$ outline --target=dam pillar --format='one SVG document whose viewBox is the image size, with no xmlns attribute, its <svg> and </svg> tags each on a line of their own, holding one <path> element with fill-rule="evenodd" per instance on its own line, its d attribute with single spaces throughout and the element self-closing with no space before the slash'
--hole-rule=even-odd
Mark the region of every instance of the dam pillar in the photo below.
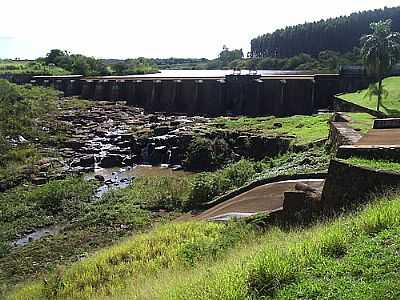
<svg viewBox="0 0 400 300">
<path fill-rule="evenodd" d="M 286 112 L 285 108 L 287 91 L 287 80 L 280 80 L 280 95 L 278 103 L 276 112 L 277 114 L 277 116 L 285 116 Z"/>
<path fill-rule="evenodd" d="M 202 113 L 205 109 L 201 107 L 201 100 L 203 99 L 204 89 L 204 81 L 202 80 L 195 80 L 195 86 L 191 103 L 189 103 L 188 110 L 189 115 L 194 115 L 200 113 L 198 112 Z"/>
<path fill-rule="evenodd" d="M 95 83 L 95 88 L 93 97 L 95 101 L 100 101 L 104 100 L 105 88 L 105 82 L 101 80 L 97 80 Z"/>
<path fill-rule="evenodd" d="M 215 108 L 216 106 L 215 111 L 216 115 L 220 115 L 225 114 L 226 106 L 225 107 L 226 97 L 226 81 L 223 79 L 216 81 L 216 95 L 215 102 L 216 100 Z"/>
<path fill-rule="evenodd" d="M 182 81 L 180 80 L 173 80 L 172 84 L 173 88 L 173 90 L 171 98 L 171 109 L 173 112 L 177 112 L 179 111 L 178 106 L 179 108 L 179 104 L 178 104 L 181 98 L 182 90 Z"/>
<path fill-rule="evenodd" d="M 109 100 L 112 101 L 116 102 L 117 101 L 121 101 L 120 94 L 120 81 L 116 80 L 117 81 L 110 81 L 109 84 Z"/>
<path fill-rule="evenodd" d="M 92 80 L 83 80 L 82 85 L 82 89 L 81 94 L 82 98 L 90 100 L 94 100 L 94 97 L 96 84 L 97 83 Z"/>
<path fill-rule="evenodd" d="M 167 112 L 175 112 L 175 102 L 174 104 L 175 99 L 176 87 L 176 83 L 172 80 L 162 80 L 159 101 L 159 110 Z"/>
<path fill-rule="evenodd" d="M 147 110 L 152 112 L 161 110 L 160 96 L 162 91 L 162 81 L 160 80 L 154 80 L 156 81 L 152 81 L 152 84 L 151 95 L 148 102 Z"/>
<path fill-rule="evenodd" d="M 340 87 L 340 79 L 338 75 L 315 75 L 314 78 L 316 83 L 315 90 L 315 100 L 314 104 L 316 109 L 321 109 L 331 107 L 333 102 L 333 96 L 338 93 L 341 92 Z"/>
</svg>

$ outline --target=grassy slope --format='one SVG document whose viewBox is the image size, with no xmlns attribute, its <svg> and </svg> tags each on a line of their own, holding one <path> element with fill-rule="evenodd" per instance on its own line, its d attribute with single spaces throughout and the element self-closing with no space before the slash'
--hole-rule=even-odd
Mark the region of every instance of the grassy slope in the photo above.
<svg viewBox="0 0 400 300">
<path fill-rule="evenodd" d="M 162 226 L 147 234 L 142 234 L 107 249 L 102 250 L 95 255 L 62 271 L 56 272 L 51 276 L 47 278 L 46 283 L 39 281 L 29 285 L 22 290 L 17 290 L 15 295 L 9 298 L 14 299 L 42 299 L 47 297 L 51 299 L 98 299 L 98 297 L 108 295 L 110 291 L 122 289 L 138 282 L 143 282 L 146 278 L 166 269 L 189 268 L 197 264 L 200 260 L 217 258 L 228 248 L 249 236 L 250 231 L 244 226 L 237 224 L 226 225 L 213 223 L 194 222 L 192 223 L 174 223 Z"/>
<path fill-rule="evenodd" d="M 400 116 L 400 77 L 390 77 L 385 79 L 383 83 L 385 88 L 389 93 L 388 97 L 382 101 L 382 112 L 383 112 L 390 116 Z M 369 97 L 365 97 L 366 90 L 362 90 L 357 92 L 345 94 L 339 97 L 343 99 L 371 109 L 376 110 L 377 97 L 372 97 L 370 101 Z"/>
<path fill-rule="evenodd" d="M 269 135 L 286 135 L 296 137 L 296 144 L 306 144 L 320 139 L 327 138 L 329 129 L 327 122 L 329 120 L 330 114 L 319 114 L 321 115 L 305 116 L 295 116 L 283 118 L 267 117 L 253 117 L 229 118 L 221 117 L 216 119 L 212 125 L 217 126 L 222 128 L 239 130 L 245 132 L 262 132 Z"/>
<path fill-rule="evenodd" d="M 196 260 L 214 253 L 222 253 L 219 249 L 232 245 L 242 238 L 246 231 L 233 227 L 209 223 L 194 223 L 169 225 L 155 231 L 102 251 L 94 256 L 53 275 L 47 282 L 36 282 L 19 289 L 8 299 L 47 299 L 106 299 L 247 299 L 251 297 L 267 299 L 398 299 L 400 295 L 400 276 L 397 271 L 400 267 L 398 256 L 400 241 L 400 195 L 384 197 L 355 214 L 326 223 L 322 223 L 310 228 L 285 232 L 277 228 L 268 230 L 262 237 L 253 237 L 253 242 L 248 246 L 241 246 L 216 262 L 210 260 L 201 265 L 186 263 L 195 254 Z"/>
<path fill-rule="evenodd" d="M 370 115 L 371 114 L 363 113 L 347 113 L 345 114 L 351 117 L 351 119 L 350 126 L 355 129 L 359 130 L 363 133 L 365 133 L 372 128 L 375 117 Z"/>
<path fill-rule="evenodd" d="M 354 165 L 371 168 L 373 169 L 382 170 L 393 171 L 400 172 L 400 164 L 398 161 L 380 160 L 371 159 L 355 157 L 351 157 L 351 158 L 344 160 L 347 162 Z"/>
</svg>

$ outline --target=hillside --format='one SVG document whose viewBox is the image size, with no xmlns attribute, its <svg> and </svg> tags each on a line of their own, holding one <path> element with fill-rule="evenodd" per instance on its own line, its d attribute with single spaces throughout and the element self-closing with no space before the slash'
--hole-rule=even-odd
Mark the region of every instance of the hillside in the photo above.
<svg viewBox="0 0 400 300">
<path fill-rule="evenodd" d="M 301 53 L 306 53 L 316 57 L 322 51 L 327 49 L 343 53 L 352 51 L 354 47 L 358 47 L 360 37 L 370 31 L 369 24 L 381 20 L 388 19 L 392 19 L 394 31 L 400 31 L 400 7 L 395 7 L 350 14 L 350 16 L 344 16 L 316 22 L 287 27 L 255 38 L 251 42 L 251 53 L 253 57 L 290 57 L 295 56 Z"/>
<path fill-rule="evenodd" d="M 400 266 L 398 258 L 400 221 L 400 195 L 384 196 L 356 213 L 304 229 L 287 230 L 273 226 L 262 234 L 240 223 L 227 225 L 208 223 L 187 223 L 166 225 L 154 231 L 136 237 L 104 250 L 83 261 L 53 273 L 44 281 L 38 281 L 16 289 L 9 299 L 224 299 L 246 299 L 250 297 L 276 299 L 399 299 L 400 278 L 397 271 Z M 227 251 L 233 245 L 233 250 Z"/>
<path fill-rule="evenodd" d="M 400 117 L 400 77 L 390 77 L 383 80 L 383 85 L 384 89 L 388 91 L 388 96 L 382 99 L 382 105 L 381 109 L 386 115 L 394 117 Z M 351 93 L 340 95 L 340 98 L 354 103 L 361 106 L 366 107 L 373 110 L 376 110 L 377 96 L 369 97 L 366 89 Z"/>
</svg>

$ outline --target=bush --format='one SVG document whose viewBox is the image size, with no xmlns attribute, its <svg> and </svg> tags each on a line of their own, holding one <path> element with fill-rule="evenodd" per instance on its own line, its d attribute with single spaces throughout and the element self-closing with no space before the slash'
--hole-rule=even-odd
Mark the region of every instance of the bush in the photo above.
<svg viewBox="0 0 400 300">
<path fill-rule="evenodd" d="M 241 160 L 228 166 L 225 168 L 213 173 L 202 173 L 195 176 L 191 179 L 192 187 L 186 205 L 189 208 L 195 208 L 206 202 L 211 201 L 214 197 L 222 194 L 232 189 L 237 188 L 242 186 L 255 177 L 259 173 L 266 169 L 268 165 L 262 162 L 254 162 L 247 160 Z"/>
<path fill-rule="evenodd" d="M 202 173 L 195 176 L 192 180 L 192 187 L 186 204 L 187 208 L 197 208 L 203 203 L 210 201 L 215 196 L 220 194 L 229 189 L 231 185 L 228 178 L 223 177 L 220 173 Z"/>
<path fill-rule="evenodd" d="M 73 215 L 78 210 L 82 209 L 85 203 L 90 201 L 94 191 L 94 185 L 91 183 L 86 181 L 79 177 L 71 177 L 64 180 L 52 181 L 40 187 L 34 189 L 26 195 L 29 201 L 36 203 L 40 208 L 45 210 L 52 214 L 56 214 L 62 212 L 68 215 Z"/>
<path fill-rule="evenodd" d="M 222 139 L 216 139 L 212 140 L 207 138 L 202 138 L 196 137 L 189 146 L 186 155 L 186 157 L 183 163 L 187 170 L 196 171 L 210 171 L 215 169 L 232 160 L 233 156 L 233 153 L 230 149 L 228 144 Z"/>
</svg>

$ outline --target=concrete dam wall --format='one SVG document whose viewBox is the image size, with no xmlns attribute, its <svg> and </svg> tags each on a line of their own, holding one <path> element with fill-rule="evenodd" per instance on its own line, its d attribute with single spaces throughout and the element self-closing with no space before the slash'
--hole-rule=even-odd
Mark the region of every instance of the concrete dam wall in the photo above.
<svg viewBox="0 0 400 300">
<path fill-rule="evenodd" d="M 333 96 L 338 93 L 357 90 L 368 86 L 369 80 L 358 76 L 324 75 L 276 75 L 270 76 L 250 75 L 226 75 L 222 77 L 186 78 L 172 78 L 158 77 L 156 73 L 154 76 L 141 76 L 99 77 L 85 78 L 81 76 L 35 76 L 30 83 L 46 86 L 51 86 L 64 92 L 65 96 L 80 96 L 85 99 L 93 100 L 126 101 L 128 105 L 141 107 L 150 112 L 160 112 L 179 113 L 191 115 L 200 115 L 217 116 L 231 114 L 257 116 L 264 115 L 287 116 L 299 114 L 311 114 L 320 109 L 331 107 Z"/>
</svg>

